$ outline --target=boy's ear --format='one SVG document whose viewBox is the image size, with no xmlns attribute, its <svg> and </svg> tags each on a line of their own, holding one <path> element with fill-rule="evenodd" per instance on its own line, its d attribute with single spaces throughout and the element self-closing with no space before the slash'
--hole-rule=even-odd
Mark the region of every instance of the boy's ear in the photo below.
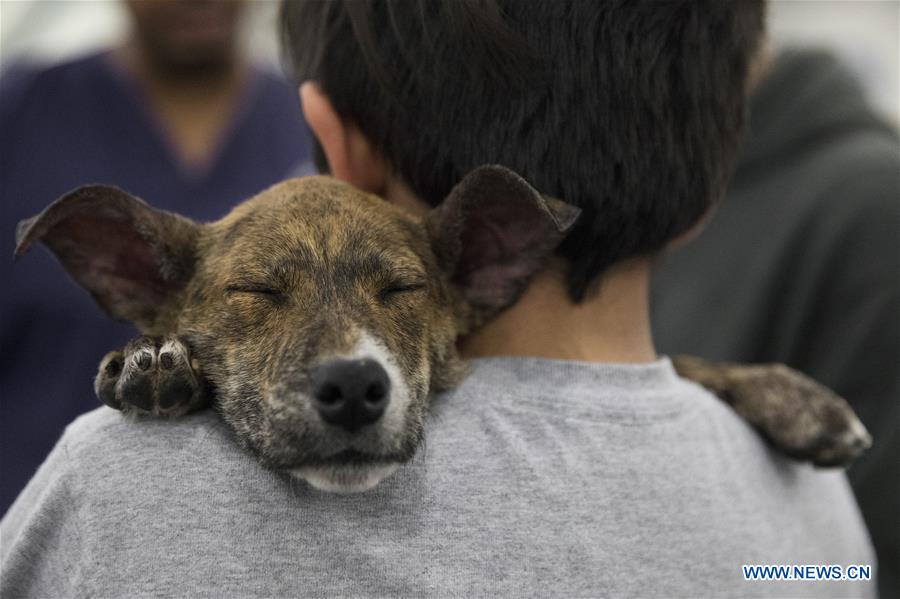
<svg viewBox="0 0 900 599">
<path fill-rule="evenodd" d="M 300 87 L 299 91 L 303 113 L 318 143 L 318 148 L 324 155 L 328 167 L 327 172 L 334 177 L 370 193 L 382 195 L 387 182 L 388 171 L 387 164 L 370 141 L 353 122 L 340 116 L 320 85 L 314 81 L 306 81 Z"/>
<path fill-rule="evenodd" d="M 485 318 L 513 304 L 524 290 L 531 279 L 543 266 L 579 216 L 581 210 L 557 199 L 542 195 L 519 175 L 502 166 L 490 165 L 477 168 L 462 179 L 439 206 L 430 212 L 426 221 L 433 248 L 441 264 L 470 306 Z"/>
<path fill-rule="evenodd" d="M 173 324 L 164 321 L 180 303 L 181 293 L 194 272 L 196 242 L 200 228 L 196 223 L 171 213 L 155 210 L 143 201 L 117 188 L 103 185 L 92 185 L 79 188 L 61 197 L 38 215 L 20 222 L 17 228 L 15 256 L 20 258 L 36 241 L 42 241 L 56 256 L 72 277 L 90 293 L 103 309 L 116 319 L 131 321 L 144 331 L 162 330 Z"/>
</svg>

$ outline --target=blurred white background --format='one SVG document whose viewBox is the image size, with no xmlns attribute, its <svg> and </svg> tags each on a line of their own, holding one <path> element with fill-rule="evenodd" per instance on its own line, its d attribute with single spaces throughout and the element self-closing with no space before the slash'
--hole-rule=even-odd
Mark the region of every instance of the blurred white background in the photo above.
<svg viewBox="0 0 900 599">
<path fill-rule="evenodd" d="M 774 46 L 797 45 L 829 48 L 855 70 L 868 89 L 873 104 L 896 123 L 900 120 L 900 0 L 772 0 L 770 4 L 770 33 Z M 22 56 L 43 61 L 56 61 L 108 45 L 122 38 L 128 25 L 126 14 L 117 0 L 0 0 L 0 67 Z M 251 0 L 243 40 L 246 48 L 260 60 L 278 68 L 278 55 L 275 25 L 278 4 L 276 0 Z"/>
</svg>

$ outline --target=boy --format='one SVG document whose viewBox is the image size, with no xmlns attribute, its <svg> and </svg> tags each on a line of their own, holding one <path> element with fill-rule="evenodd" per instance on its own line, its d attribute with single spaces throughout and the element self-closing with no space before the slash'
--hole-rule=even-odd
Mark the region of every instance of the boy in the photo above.
<svg viewBox="0 0 900 599">
<path fill-rule="evenodd" d="M 482 163 L 499 163 L 516 170 L 543 192 L 580 206 L 584 214 L 552 264 L 535 279 L 517 304 L 461 342 L 475 369 L 461 387 L 436 400 L 425 451 L 369 493 L 345 496 L 316 493 L 264 471 L 236 449 L 213 415 L 201 415 L 174 423 L 126 425 L 119 419 L 93 415 L 71 427 L 56 452 L 69 452 L 69 463 L 53 456 L 5 521 L 14 546 L 4 554 L 6 588 L 62 592 L 74 577 L 89 580 L 95 595 L 114 595 L 128 589 L 147 594 L 537 596 L 866 594 L 872 583 L 851 589 L 847 583 L 746 582 L 742 564 L 870 564 L 871 549 L 842 472 L 820 472 L 780 459 L 718 400 L 676 377 L 667 359 L 657 357 L 650 334 L 647 300 L 650 257 L 706 215 L 723 187 L 740 129 L 747 69 L 763 31 L 761 2 L 471 2 L 399 4 L 300 2 L 283 5 L 284 45 L 293 58 L 305 112 L 331 174 L 417 212 L 440 200 L 462 175 Z M 110 452 L 156 473 L 148 486 L 125 468 L 107 467 L 93 502 L 84 501 L 88 483 L 102 476 L 91 457 Z M 50 533 L 62 538 L 63 549 L 38 549 Z M 138 514 L 116 515 L 137 501 Z M 67 554 L 75 543 L 88 558 Z"/>
</svg>

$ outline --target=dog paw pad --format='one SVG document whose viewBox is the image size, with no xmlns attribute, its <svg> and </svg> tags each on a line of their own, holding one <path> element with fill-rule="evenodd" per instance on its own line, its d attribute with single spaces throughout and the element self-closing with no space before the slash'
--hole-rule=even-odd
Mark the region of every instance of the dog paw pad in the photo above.
<svg viewBox="0 0 900 599">
<path fill-rule="evenodd" d="M 170 370 L 175 366 L 175 361 L 171 353 L 167 352 L 165 353 L 161 353 L 159 357 L 160 363 L 161 368 L 165 370 Z"/>
<path fill-rule="evenodd" d="M 143 413 L 161 416 L 180 416 L 202 405 L 203 392 L 196 363 L 191 360 L 186 345 L 175 337 L 159 338 L 144 336 L 131 341 L 122 352 L 113 352 L 107 355 L 101 363 L 95 382 L 95 393 L 108 406 L 127 412 Z"/>
</svg>

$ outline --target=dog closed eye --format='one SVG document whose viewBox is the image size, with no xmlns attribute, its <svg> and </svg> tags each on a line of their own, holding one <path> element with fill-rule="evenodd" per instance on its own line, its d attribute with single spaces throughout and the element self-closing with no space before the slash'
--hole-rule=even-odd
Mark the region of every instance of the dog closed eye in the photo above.
<svg viewBox="0 0 900 599">
<path fill-rule="evenodd" d="M 256 284 L 256 283 L 228 285 L 225 290 L 227 295 L 238 294 L 250 294 L 268 299 L 277 303 L 281 302 L 284 298 L 284 291 L 265 284 Z"/>
<path fill-rule="evenodd" d="M 423 290 L 427 287 L 424 281 L 415 281 L 417 282 L 405 283 L 400 282 L 392 283 L 379 292 L 380 299 L 384 302 L 388 301 L 398 296 Z"/>
</svg>

